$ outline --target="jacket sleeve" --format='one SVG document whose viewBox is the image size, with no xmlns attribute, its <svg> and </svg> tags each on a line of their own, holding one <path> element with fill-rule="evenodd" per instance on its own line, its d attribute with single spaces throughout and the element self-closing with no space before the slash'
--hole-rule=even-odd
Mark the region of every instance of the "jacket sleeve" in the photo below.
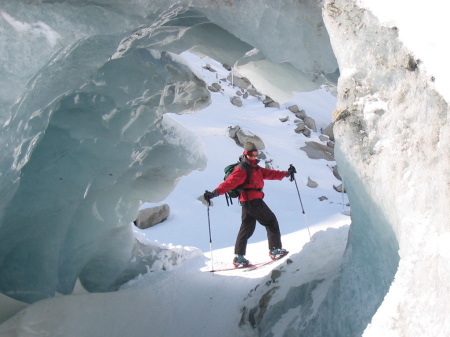
<svg viewBox="0 0 450 337">
<path fill-rule="evenodd" d="M 268 169 L 261 167 L 261 171 L 263 179 L 268 180 L 281 180 L 286 177 L 287 171 L 281 171 Z"/>
<path fill-rule="evenodd" d="M 216 188 L 216 191 L 218 191 L 219 195 L 225 194 L 228 191 L 237 187 L 245 182 L 247 178 L 247 170 L 242 169 L 238 165 L 234 170 L 227 178 L 225 181 Z"/>
</svg>

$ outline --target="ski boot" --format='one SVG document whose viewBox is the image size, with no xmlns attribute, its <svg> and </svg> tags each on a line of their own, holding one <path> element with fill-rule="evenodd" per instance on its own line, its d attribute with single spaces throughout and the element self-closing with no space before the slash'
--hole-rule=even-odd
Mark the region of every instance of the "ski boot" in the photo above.
<svg viewBox="0 0 450 337">
<path fill-rule="evenodd" d="M 270 256 L 272 260 L 276 260 L 280 258 L 281 258 L 289 253 L 287 250 L 280 248 L 278 249 L 274 249 L 270 250 L 269 255 Z"/>
<path fill-rule="evenodd" d="M 235 267 L 236 268 L 241 268 L 251 266 L 250 262 L 242 255 L 236 255 L 234 259 L 233 260 L 233 264 Z"/>
</svg>

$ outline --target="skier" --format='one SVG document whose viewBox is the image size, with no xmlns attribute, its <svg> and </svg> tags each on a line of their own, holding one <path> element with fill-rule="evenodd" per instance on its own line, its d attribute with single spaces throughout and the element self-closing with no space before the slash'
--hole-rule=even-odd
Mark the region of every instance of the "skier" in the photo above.
<svg viewBox="0 0 450 337">
<path fill-rule="evenodd" d="M 264 184 L 264 179 L 269 180 L 281 180 L 286 177 L 292 177 L 296 171 L 292 164 L 287 171 L 281 171 L 268 169 L 258 166 L 259 160 L 257 159 L 258 151 L 254 143 L 248 141 L 244 146 L 244 152 L 239 158 L 240 163 L 226 179 L 226 180 L 211 192 L 207 190 L 204 194 L 204 198 L 208 201 L 216 196 L 224 194 L 228 191 L 242 185 L 242 191 L 238 197 L 242 207 L 242 223 L 236 240 L 233 263 L 235 267 L 245 267 L 251 265 L 249 261 L 245 258 L 247 242 L 254 232 L 257 221 L 266 228 L 269 247 L 269 254 L 272 259 L 276 259 L 285 255 L 289 252 L 282 248 L 281 236 L 278 222 L 275 215 L 266 204 L 263 200 L 264 194 L 262 191 Z"/>
</svg>

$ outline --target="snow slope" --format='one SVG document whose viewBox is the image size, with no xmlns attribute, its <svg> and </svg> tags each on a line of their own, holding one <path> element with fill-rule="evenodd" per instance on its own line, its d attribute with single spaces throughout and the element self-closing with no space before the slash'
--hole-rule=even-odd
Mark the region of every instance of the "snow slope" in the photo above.
<svg viewBox="0 0 450 337">
<path fill-rule="evenodd" d="M 248 336 L 257 332 L 242 317 L 245 307 L 257 306 L 260 298 L 271 283 L 278 282 L 281 290 L 276 293 L 275 302 L 282 299 L 292 287 L 320 278 L 330 280 L 323 283 L 315 294 L 319 299 L 323 296 L 339 265 L 346 244 L 349 219 L 346 196 L 334 191 L 332 186 L 341 184 L 333 175 L 331 169 L 335 162 L 308 159 L 305 152 L 300 149 L 306 141 L 320 141 L 316 132 L 309 138 L 295 133 L 294 115 L 286 107 L 296 104 L 316 120 L 318 129 L 326 127 L 331 121 L 331 115 L 336 99 L 323 89 L 308 93 L 302 93 L 279 108 L 265 108 L 261 101 L 251 96 L 244 101 L 244 106 L 240 108 L 231 105 L 229 99 L 238 90 L 229 83 L 221 81 L 222 93 L 212 93 L 212 105 L 196 114 L 165 116 L 183 125 L 202 140 L 208 161 L 207 169 L 195 172 L 180 180 L 172 194 L 165 201 L 172 209 L 168 220 L 152 228 L 144 230 L 133 228 L 139 242 L 159 245 L 164 249 L 174 250 L 187 261 L 174 266 L 170 270 L 151 272 L 132 281 L 115 293 L 87 294 L 79 286 L 74 295 L 58 297 L 36 303 L 0 326 L 0 336 L 12 336 L 21 330 L 39 336 L 122 336 L 126 335 L 139 336 Z M 268 266 L 249 272 L 239 270 L 211 273 L 211 268 L 218 269 L 230 267 L 233 256 L 234 241 L 240 224 L 240 205 L 227 206 L 224 196 L 216 198 L 210 210 L 211 246 L 209 239 L 207 208 L 197 199 L 206 189 L 213 190 L 223 179 L 223 167 L 235 161 L 242 151 L 227 134 L 227 127 L 238 125 L 262 138 L 266 146 L 264 152 L 275 169 L 286 170 L 291 163 L 297 168 L 296 179 L 305 213 L 303 214 L 295 183 L 285 179 L 281 181 L 268 181 L 265 187 L 266 201 L 278 217 L 282 233 L 283 246 L 291 252 L 286 258 Z M 186 62 L 209 84 L 226 77 L 229 73 L 213 60 L 203 60 L 189 53 L 183 53 Z M 268 261 L 268 253 L 265 229 L 259 225 L 249 242 L 247 258 L 254 263 Z M 286 325 L 295 322 L 297 316 L 288 311 L 281 320 L 271 328 L 275 332 L 283 331 Z M 320 185 L 314 189 L 306 187 L 308 176 Z M 272 273 L 273 269 L 282 270 L 285 276 L 279 279 Z M 207 63 L 218 72 L 211 72 L 203 68 Z M 282 124 L 279 118 L 287 116 L 290 120 Z M 329 200 L 319 201 L 320 196 L 326 196 Z M 145 203 L 142 208 L 153 206 Z"/>
</svg>

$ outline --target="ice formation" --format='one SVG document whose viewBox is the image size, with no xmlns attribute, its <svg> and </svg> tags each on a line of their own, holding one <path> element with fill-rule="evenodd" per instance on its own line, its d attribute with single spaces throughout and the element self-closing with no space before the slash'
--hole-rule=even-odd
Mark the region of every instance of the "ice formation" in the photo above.
<svg viewBox="0 0 450 337">
<path fill-rule="evenodd" d="M 254 41 L 260 33 L 248 29 L 252 22 L 245 22 L 246 34 L 240 38 L 232 34 L 243 13 L 225 4 L 218 4 L 221 13 L 201 1 L 189 9 L 186 4 L 165 2 L 133 3 L 124 7 L 120 2 L 110 2 L 108 8 L 100 2 L 68 2 L 31 4 L 7 0 L 2 2 L 1 17 L 2 47 L 1 92 L 2 150 L 1 159 L 1 210 L 0 289 L 3 294 L 25 302 L 31 302 L 53 296 L 57 293 L 69 294 L 78 278 L 89 291 L 108 291 L 135 276 L 136 249 L 128 224 L 136 218 L 140 201 L 159 201 L 169 194 L 180 177 L 195 169 L 202 169 L 206 162 L 198 140 L 168 118 L 164 118 L 164 112 L 185 113 L 200 109 L 209 104 L 209 93 L 204 83 L 196 77 L 177 55 L 187 49 L 242 69 L 256 62 L 281 62 L 302 74 L 288 90 L 317 87 L 326 80 L 327 74 L 335 75 L 337 66 L 320 14 L 320 6 L 290 3 L 290 9 L 311 14 L 307 22 L 288 21 L 277 24 L 277 19 L 285 13 L 275 4 L 269 11 L 250 3 L 242 6 L 258 15 L 269 40 L 273 40 L 293 23 L 297 31 L 304 30 L 304 40 L 287 33 L 286 39 L 295 40 L 297 49 L 310 55 L 299 60 L 288 52 L 279 53 L 266 44 L 250 44 L 244 41 Z M 272 86 L 284 80 L 282 74 L 269 81 Z M 307 48 L 310 41 L 314 41 L 314 48 Z M 142 265 L 152 264 L 144 259 Z"/>
<path fill-rule="evenodd" d="M 309 90 L 339 76 L 336 132 L 338 160 L 352 206 L 352 223 L 344 264 L 314 318 L 308 317 L 285 332 L 285 336 L 360 336 L 376 336 L 393 329 L 400 335 L 416 336 L 425 328 L 423 321 L 434 323 L 436 331 L 428 335 L 445 335 L 450 329 L 439 323 L 446 320 L 447 287 L 449 275 L 447 240 L 450 166 L 448 152 L 450 130 L 447 103 L 434 91 L 431 78 L 423 74 L 417 61 L 398 40 L 396 27 L 382 27 L 373 16 L 350 0 L 326 1 L 323 25 L 321 1 L 244 1 L 129 1 L 126 5 L 119 1 L 62 1 L 56 2 L 3 0 L 0 12 L 1 49 L 0 88 L 1 153 L 0 200 L 0 291 L 5 295 L 29 303 L 62 293 L 71 293 L 77 279 L 90 291 L 111 291 L 154 262 L 142 257 L 142 247 L 136 246 L 128 225 L 136 216 L 140 201 L 158 201 L 168 194 L 181 176 L 206 165 L 196 138 L 163 114 L 167 112 L 184 113 L 200 109 L 209 103 L 209 94 L 205 86 L 176 55 L 186 50 L 205 55 L 234 67 L 254 81 L 260 91 L 271 93 L 277 88 L 277 97 L 284 99 L 293 91 Z M 271 322 L 283 312 L 273 311 L 266 319 Z M 297 73 L 286 83 L 281 73 Z M 396 289 L 404 298 L 389 296 Z M 426 302 L 428 311 L 419 313 L 421 305 Z M 427 285 L 416 287 L 417 277 Z M 405 318 L 403 311 L 413 315 Z"/>
</svg>

